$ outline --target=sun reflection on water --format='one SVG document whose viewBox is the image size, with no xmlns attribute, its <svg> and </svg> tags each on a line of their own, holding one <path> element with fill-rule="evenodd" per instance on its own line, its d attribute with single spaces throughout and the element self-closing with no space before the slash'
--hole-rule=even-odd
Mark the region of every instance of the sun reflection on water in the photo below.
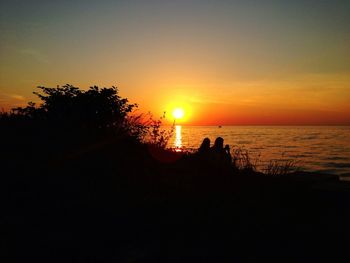
<svg viewBox="0 0 350 263">
<path fill-rule="evenodd" d="M 176 125 L 175 128 L 175 136 L 174 145 L 175 151 L 180 151 L 178 152 L 182 151 L 182 129 L 181 125 Z"/>
</svg>

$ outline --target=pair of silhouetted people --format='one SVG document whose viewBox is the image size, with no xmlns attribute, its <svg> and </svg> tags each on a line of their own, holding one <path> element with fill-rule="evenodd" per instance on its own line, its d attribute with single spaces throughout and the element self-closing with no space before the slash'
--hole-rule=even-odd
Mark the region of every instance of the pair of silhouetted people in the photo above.
<svg viewBox="0 0 350 263">
<path fill-rule="evenodd" d="M 210 140 L 209 138 L 205 138 L 202 143 L 198 150 L 199 155 L 203 158 L 203 159 L 215 164 L 216 165 L 230 165 L 232 160 L 230 149 L 229 145 L 223 146 L 224 144 L 224 140 L 221 136 L 215 139 L 214 146 L 210 147 Z"/>
</svg>

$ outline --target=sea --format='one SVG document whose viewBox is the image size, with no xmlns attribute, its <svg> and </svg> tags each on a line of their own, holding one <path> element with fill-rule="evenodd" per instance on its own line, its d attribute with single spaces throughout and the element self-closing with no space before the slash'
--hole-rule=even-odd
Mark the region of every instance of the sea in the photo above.
<svg viewBox="0 0 350 263">
<path fill-rule="evenodd" d="M 224 139 L 224 144 L 230 145 L 231 151 L 240 148 L 248 152 L 251 157 L 256 163 L 260 171 L 271 160 L 293 160 L 300 169 L 306 171 L 339 175 L 342 180 L 350 181 L 350 126 L 186 126 L 176 125 L 173 130 L 173 134 L 168 145 L 178 151 L 184 150 L 188 150 L 192 151 L 198 148 L 205 137 L 209 137 L 212 145 L 216 138 L 220 136 Z"/>
</svg>

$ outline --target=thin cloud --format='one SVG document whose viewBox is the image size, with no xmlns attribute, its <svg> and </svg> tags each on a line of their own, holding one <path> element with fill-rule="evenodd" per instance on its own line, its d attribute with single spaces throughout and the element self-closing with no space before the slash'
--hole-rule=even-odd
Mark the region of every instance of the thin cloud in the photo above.
<svg viewBox="0 0 350 263">
<path fill-rule="evenodd" d="M 11 97 L 13 99 L 23 101 L 27 99 L 24 97 L 24 96 L 16 94 L 12 94 L 8 96 Z"/>
</svg>

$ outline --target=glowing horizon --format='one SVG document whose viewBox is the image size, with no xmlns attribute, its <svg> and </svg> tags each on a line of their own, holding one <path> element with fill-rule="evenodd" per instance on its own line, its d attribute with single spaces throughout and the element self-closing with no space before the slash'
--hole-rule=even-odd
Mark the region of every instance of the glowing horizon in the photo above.
<svg viewBox="0 0 350 263">
<path fill-rule="evenodd" d="M 160 116 L 166 110 L 168 123 L 173 123 L 172 113 L 176 107 L 183 108 L 185 115 L 175 121 L 182 125 L 350 125 L 350 49 L 348 34 L 350 27 L 350 3 L 338 0 L 326 3 L 299 0 L 291 2 L 268 1 L 251 3 L 244 1 L 225 1 L 218 3 L 203 1 L 152 1 L 120 1 L 96 3 L 77 1 L 15 3 L 11 1 L 2 1 L 0 8 L 0 49 L 2 58 L 0 62 L 0 109 L 8 110 L 13 107 L 23 106 L 29 101 L 38 100 L 32 93 L 37 85 L 54 87 L 68 83 L 84 89 L 94 85 L 119 87 L 120 95 L 139 105 L 139 112 L 152 112 L 154 116 Z"/>
</svg>

